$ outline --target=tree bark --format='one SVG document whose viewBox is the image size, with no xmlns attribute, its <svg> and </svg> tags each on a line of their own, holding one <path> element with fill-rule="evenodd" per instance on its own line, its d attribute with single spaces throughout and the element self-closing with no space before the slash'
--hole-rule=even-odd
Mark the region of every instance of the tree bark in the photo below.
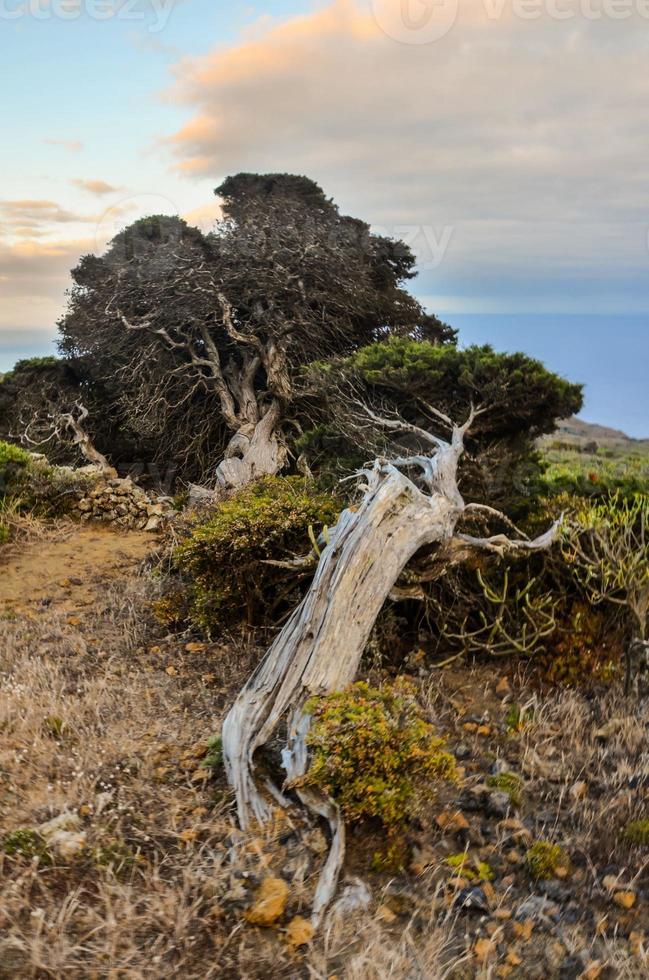
<svg viewBox="0 0 649 980">
<path fill-rule="evenodd" d="M 280 402 L 274 401 L 260 420 L 253 422 L 245 422 L 237 430 L 226 447 L 224 458 L 217 468 L 216 474 L 219 485 L 222 489 L 237 489 L 258 478 L 278 473 L 283 467 L 286 460 L 286 449 L 277 432 L 277 426 L 280 416 Z"/>
</svg>

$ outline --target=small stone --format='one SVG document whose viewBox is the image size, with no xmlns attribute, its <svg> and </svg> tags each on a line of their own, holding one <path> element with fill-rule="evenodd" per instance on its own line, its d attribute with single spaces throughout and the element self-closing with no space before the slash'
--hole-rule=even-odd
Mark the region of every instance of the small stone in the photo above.
<svg viewBox="0 0 649 980">
<path fill-rule="evenodd" d="M 589 962 L 583 971 L 579 976 L 579 980 L 598 980 L 601 976 L 604 966 L 604 964 L 599 960 Z"/>
<path fill-rule="evenodd" d="M 253 904 L 245 913 L 245 918 L 250 924 L 262 926 L 269 926 L 276 922 L 284 912 L 288 897 L 289 891 L 287 883 L 282 879 L 274 877 L 270 877 L 263 880 L 255 896 Z"/>
<path fill-rule="evenodd" d="M 75 831 L 81 826 L 81 819 L 77 813 L 70 811 L 64 811 L 61 814 L 38 826 L 38 831 L 43 838 L 48 841 L 56 834 L 62 831 Z"/>
<path fill-rule="evenodd" d="M 628 938 L 630 951 L 634 956 L 639 956 L 643 954 L 644 940 L 645 938 L 644 933 L 637 931 L 631 931 Z"/>
<path fill-rule="evenodd" d="M 469 822 L 460 810 L 452 812 L 446 811 L 437 815 L 436 822 L 439 828 L 444 832 L 455 833 L 469 828 Z"/>
<path fill-rule="evenodd" d="M 49 836 L 48 841 L 51 848 L 62 858 L 66 860 L 74 858 L 85 848 L 87 836 L 85 832 L 77 832 L 61 830 Z"/>
<path fill-rule="evenodd" d="M 160 527 L 162 522 L 160 516 L 151 516 L 148 520 L 144 526 L 144 531 L 148 532 L 152 532 L 157 531 Z"/>
<path fill-rule="evenodd" d="M 579 801 L 584 799 L 587 794 L 587 783 L 584 781 L 576 781 L 571 787 L 569 792 L 571 797 L 574 801 Z"/>
<path fill-rule="evenodd" d="M 397 918 L 394 912 L 386 905 L 380 905 L 376 913 L 376 918 L 386 924 L 392 924 Z"/>
<path fill-rule="evenodd" d="M 478 912 L 487 914 L 489 911 L 489 904 L 483 888 L 479 887 L 463 887 L 455 896 L 453 902 L 453 907 L 462 910 Z"/>
<path fill-rule="evenodd" d="M 489 939 L 481 938 L 475 942 L 474 949 L 474 954 L 478 962 L 483 963 L 491 957 L 496 952 L 496 943 Z"/>
<path fill-rule="evenodd" d="M 503 759 L 499 759 L 501 758 L 495 760 L 491 767 L 490 771 L 492 775 L 499 775 L 511 772 L 509 764 Z"/>
<path fill-rule="evenodd" d="M 488 794 L 487 801 L 487 811 L 490 815 L 498 817 L 505 817 L 510 809 L 511 801 L 508 793 L 500 791 L 495 791 Z"/>
<path fill-rule="evenodd" d="M 511 694 L 511 689 L 508 678 L 504 675 L 499 681 L 495 688 L 496 694 L 503 698 Z"/>
<path fill-rule="evenodd" d="M 468 759 L 471 755 L 471 750 L 466 743 L 461 743 L 456 746 L 454 753 L 457 760 L 462 761 Z"/>
<path fill-rule="evenodd" d="M 85 498 L 80 501 L 78 505 L 78 509 L 83 512 L 90 512 L 92 509 L 92 501 Z"/>
<path fill-rule="evenodd" d="M 620 881 L 619 876 L 611 874 L 605 876 L 602 880 L 602 885 L 609 893 L 614 891 L 618 888 Z"/>
<path fill-rule="evenodd" d="M 297 947 L 307 945 L 312 939 L 315 931 L 313 925 L 307 920 L 300 916 L 295 916 L 288 925 L 286 931 L 286 937 L 290 946 Z"/>
<path fill-rule="evenodd" d="M 637 896 L 634 891 L 627 890 L 615 892 L 613 895 L 613 902 L 621 908 L 627 910 L 631 909 L 635 905 Z"/>
</svg>

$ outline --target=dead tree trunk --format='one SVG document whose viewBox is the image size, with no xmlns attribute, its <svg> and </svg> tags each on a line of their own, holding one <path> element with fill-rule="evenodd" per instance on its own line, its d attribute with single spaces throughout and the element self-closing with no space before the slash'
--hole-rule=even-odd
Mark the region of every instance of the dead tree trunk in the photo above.
<svg viewBox="0 0 649 980">
<path fill-rule="evenodd" d="M 454 426 L 450 443 L 407 424 L 375 419 L 388 427 L 418 435 L 434 447 L 431 454 L 390 461 L 377 460 L 371 470 L 365 471 L 364 497 L 358 506 L 344 511 L 323 552 L 310 589 L 240 693 L 222 725 L 223 751 L 228 778 L 235 791 L 240 825 L 246 829 L 254 818 L 263 822 L 270 814 L 269 796 L 286 804 L 280 789 L 267 780 L 262 789 L 255 778 L 254 752 L 270 740 L 282 720 L 288 718 L 288 740 L 282 756 L 289 783 L 306 772 L 310 717 L 303 709 L 309 697 L 342 689 L 354 680 L 369 635 L 382 605 L 407 562 L 421 546 L 452 539 L 459 518 L 466 509 L 455 479 L 465 434 L 474 416 L 473 411 L 465 426 Z M 316 924 L 334 892 L 344 856 L 344 827 L 338 809 L 332 801 L 311 791 L 298 793 L 305 806 L 329 820 L 333 841 L 314 899 L 313 920 Z M 544 547 L 549 539 L 547 535 L 535 542 L 509 540 L 503 537 L 466 540 L 492 549 Z M 400 471 L 411 466 L 418 469 L 423 490 Z"/>
</svg>

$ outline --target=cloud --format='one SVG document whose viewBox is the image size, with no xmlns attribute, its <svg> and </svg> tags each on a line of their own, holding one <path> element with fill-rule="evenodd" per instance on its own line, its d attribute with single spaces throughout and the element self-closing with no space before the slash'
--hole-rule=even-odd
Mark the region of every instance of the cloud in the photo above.
<svg viewBox="0 0 649 980">
<path fill-rule="evenodd" d="M 314 177 L 344 207 L 389 231 L 409 226 L 453 231 L 443 263 L 423 277 L 426 291 L 453 294 L 461 277 L 486 279 L 496 274 L 540 281 L 558 275 L 599 282 L 611 265 L 646 281 L 649 262 L 645 230 L 649 212 L 649 190 L 644 177 L 649 145 L 649 77 L 646 71 L 645 30 L 639 31 L 637 13 L 630 20 L 586 19 L 573 4 L 570 20 L 556 20 L 541 7 L 539 19 L 516 17 L 512 0 L 462 0 L 454 27 L 432 44 L 411 44 L 386 33 L 402 0 L 373 0 L 374 14 L 358 1 L 338 0 L 324 9 L 277 24 L 263 25 L 241 43 L 177 63 L 168 98 L 190 107 L 190 120 L 167 140 L 179 171 L 188 176 L 213 177 L 241 170 L 302 172 Z"/>
<path fill-rule="evenodd" d="M 92 194 L 99 196 L 119 192 L 122 188 L 114 186 L 102 180 L 82 179 L 74 179 L 70 182 L 75 186 Z"/>
<path fill-rule="evenodd" d="M 55 138 L 46 138 L 42 141 L 46 144 L 61 147 L 73 152 L 78 152 L 82 150 L 84 146 L 83 142 L 79 140 L 75 140 Z"/>
<path fill-rule="evenodd" d="M 13 243 L 0 242 L 0 279 L 2 283 L 3 302 L 0 306 L 0 341 L 11 330 L 38 325 L 54 324 L 61 312 L 65 289 L 69 282 L 69 272 L 77 263 L 81 255 L 93 250 L 94 241 L 90 239 L 71 239 L 48 243 L 32 241 Z"/>
<path fill-rule="evenodd" d="M 21 227 L 38 229 L 44 224 L 61 224 L 89 220 L 64 208 L 55 202 L 47 200 L 25 199 L 23 200 L 0 200 L 0 215 L 3 225 L 13 228 Z"/>
</svg>

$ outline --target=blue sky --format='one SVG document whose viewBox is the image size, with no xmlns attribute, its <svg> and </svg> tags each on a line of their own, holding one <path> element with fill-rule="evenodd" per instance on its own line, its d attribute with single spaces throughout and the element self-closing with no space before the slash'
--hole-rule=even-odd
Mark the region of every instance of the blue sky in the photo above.
<svg viewBox="0 0 649 980">
<path fill-rule="evenodd" d="M 348 212 L 364 218 L 381 231 L 411 241 L 421 268 L 414 289 L 430 308 L 461 328 L 462 338 L 529 350 L 561 373 L 588 383 L 585 417 L 649 436 L 649 395 L 644 375 L 649 353 L 649 185 L 645 171 L 649 148 L 649 23 L 632 1 L 629 19 L 585 18 L 578 0 L 561 0 L 572 16 L 558 20 L 542 0 L 538 19 L 520 17 L 516 0 L 443 0 L 415 32 L 404 22 L 402 0 L 290 0 L 227 4 L 204 0 L 0 0 L 0 55 L 11 95 L 4 100 L 0 204 L 0 371 L 19 357 L 49 348 L 71 269 L 82 252 L 101 250 L 120 226 L 151 210 L 178 213 L 207 228 L 219 212 L 211 189 L 227 174 L 241 169 L 307 172 Z"/>
</svg>

